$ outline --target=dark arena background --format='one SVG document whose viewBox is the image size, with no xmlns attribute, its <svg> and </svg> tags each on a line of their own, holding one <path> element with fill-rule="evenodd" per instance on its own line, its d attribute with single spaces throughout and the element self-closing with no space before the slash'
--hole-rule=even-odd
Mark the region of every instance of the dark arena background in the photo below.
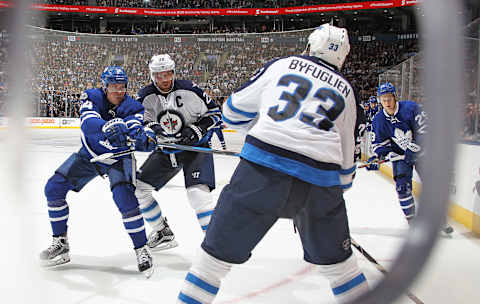
<svg viewBox="0 0 480 304">
<path fill-rule="evenodd" d="M 38 254 L 51 238 L 43 186 L 53 172 L 69 155 L 80 148 L 80 95 L 87 89 L 101 87 L 100 76 L 106 66 L 114 65 L 124 67 L 129 79 L 128 94 L 136 99 L 139 90 L 151 82 L 148 64 L 154 54 L 169 54 L 176 64 L 175 78 L 191 80 L 221 105 L 259 69 L 272 59 L 303 53 L 309 34 L 320 25 L 327 23 L 348 29 L 351 50 L 341 71 L 354 88 L 362 106 L 377 93 L 377 86 L 387 81 L 395 85 L 400 100 L 411 100 L 421 104 L 429 102 L 423 79 L 426 63 L 420 27 L 426 12 L 420 2 L 415 0 L 350 1 L 346 0 L 302 1 L 292 0 L 82 0 L 37 0 L 25 10 L 28 46 L 25 51 L 28 70 L 25 88 L 27 99 L 25 156 L 22 199 L 28 202 L 28 213 L 7 212 L 0 217 L 0 227 L 8 236 L 7 240 L 17 240 L 9 227 L 27 225 L 31 239 L 21 241 L 22 259 L 26 259 L 27 272 L 8 262 L 15 254 L 6 241 L 0 254 L 0 264 L 13 279 L 6 276 L 0 281 L 8 303 L 73 303 L 78 304 L 113 303 L 175 303 L 178 292 L 204 235 L 199 229 L 185 194 L 183 177 L 178 175 L 162 190 L 154 193 L 169 220 L 180 247 L 154 254 L 156 271 L 148 281 L 137 273 L 133 253 L 108 190 L 108 183 L 98 178 L 79 193 L 69 195 L 71 217 L 69 223 L 72 263 L 53 269 L 39 268 L 36 262 Z M 449 236 L 442 235 L 421 275 L 395 303 L 474 303 L 478 301 L 478 287 L 480 244 L 480 42 L 480 6 L 477 0 L 468 0 L 461 9 L 451 12 L 452 18 L 461 18 L 465 51 L 463 71 L 464 100 L 458 101 L 461 123 L 456 131 L 456 161 L 451 172 L 448 223 L 456 230 Z M 298 235 L 293 233 L 292 222 L 282 219 L 267 235 L 246 264 L 235 267 L 223 285 L 215 303 L 283 304 L 300 303 L 331 303 L 334 299 L 327 281 L 316 272 L 314 266 L 304 262 Z M 406 240 L 412 237 L 397 201 L 391 164 L 385 162 L 378 173 L 358 169 L 352 190 L 345 195 L 352 236 L 376 261 L 376 265 L 363 254 L 355 252 L 372 288 L 385 277 L 378 268 L 389 271 Z M 15 153 L 8 148 L 11 113 L 14 106 L 9 98 L 10 81 L 9 68 L 12 12 L 15 1 L 0 1 L 0 157 Z M 229 181 L 239 158 L 215 154 L 216 188 L 213 193 L 216 200 Z M 223 130 L 228 150 L 239 152 L 244 142 L 244 135 L 227 128 Z M 362 161 L 372 156 L 372 136 L 367 131 L 361 142 Z M 13 196 L 9 173 L 0 178 L 0 192 Z M 415 174 L 413 188 L 415 196 L 420 197 L 422 180 Z M 3 172 L 13 172 L 8 161 L 3 161 L 0 168 Z M 147 153 L 138 153 L 139 166 L 147 158 Z M 220 143 L 215 137 L 212 148 L 221 149 Z"/>
</svg>

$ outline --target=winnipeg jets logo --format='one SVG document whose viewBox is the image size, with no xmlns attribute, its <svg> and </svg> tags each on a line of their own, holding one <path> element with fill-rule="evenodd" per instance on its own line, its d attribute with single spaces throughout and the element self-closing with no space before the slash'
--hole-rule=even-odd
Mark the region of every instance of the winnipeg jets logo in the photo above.
<svg viewBox="0 0 480 304">
<path fill-rule="evenodd" d="M 175 135 L 180 132 L 184 124 L 184 120 L 182 115 L 179 112 L 170 110 L 169 111 L 165 111 L 159 114 L 158 117 L 158 121 L 160 124 L 165 134 L 169 136 Z"/>
<path fill-rule="evenodd" d="M 402 150 L 406 150 L 408 146 L 411 142 L 413 137 L 412 134 L 411 130 L 404 132 L 400 129 L 399 128 L 395 128 L 394 133 L 394 137 L 392 137 L 392 139 Z"/>
</svg>

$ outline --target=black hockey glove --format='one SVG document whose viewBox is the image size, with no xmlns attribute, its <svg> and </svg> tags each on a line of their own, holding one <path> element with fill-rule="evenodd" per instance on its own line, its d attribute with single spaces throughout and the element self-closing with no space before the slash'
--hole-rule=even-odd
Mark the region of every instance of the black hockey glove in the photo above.
<svg viewBox="0 0 480 304">
<path fill-rule="evenodd" d="M 181 145 L 187 145 L 192 146 L 198 144 L 203 137 L 205 132 L 203 131 L 201 127 L 195 125 L 191 125 L 189 126 L 184 128 L 179 136 L 178 135 L 179 140 L 177 143 Z"/>
<path fill-rule="evenodd" d="M 165 132 L 159 123 L 155 122 L 151 122 L 147 124 L 146 123 L 146 127 L 151 129 L 156 135 L 161 136 L 165 136 Z"/>
</svg>

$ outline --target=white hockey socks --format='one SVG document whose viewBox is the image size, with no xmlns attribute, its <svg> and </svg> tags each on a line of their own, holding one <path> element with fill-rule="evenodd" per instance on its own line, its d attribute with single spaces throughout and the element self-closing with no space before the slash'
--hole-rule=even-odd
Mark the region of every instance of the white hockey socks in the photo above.
<svg viewBox="0 0 480 304">
<path fill-rule="evenodd" d="M 220 260 L 208 254 L 202 249 L 200 249 L 196 259 L 186 276 L 185 281 L 178 296 L 177 303 L 186 303 L 190 304 L 194 303 L 209 304 L 213 302 L 220 288 L 221 280 L 227 275 L 231 268 L 231 264 Z"/>
<path fill-rule="evenodd" d="M 348 259 L 340 263 L 329 265 L 318 265 L 319 271 L 324 276 L 330 281 L 330 285 L 337 302 L 342 303 L 349 302 L 368 291 L 369 288 L 365 276 L 359 268 L 355 255 L 353 253 Z"/>
<path fill-rule="evenodd" d="M 164 224 L 164 219 L 159 205 L 152 195 L 154 188 L 150 185 L 140 180 L 137 180 L 135 195 L 138 200 L 140 209 L 146 222 L 148 222 L 151 227 L 157 228 L 161 230 Z"/>
<path fill-rule="evenodd" d="M 207 185 L 194 185 L 187 188 L 187 196 L 190 204 L 197 214 L 197 218 L 202 229 L 205 232 L 207 229 L 216 204 L 213 202 L 213 198 L 210 190 Z"/>
</svg>

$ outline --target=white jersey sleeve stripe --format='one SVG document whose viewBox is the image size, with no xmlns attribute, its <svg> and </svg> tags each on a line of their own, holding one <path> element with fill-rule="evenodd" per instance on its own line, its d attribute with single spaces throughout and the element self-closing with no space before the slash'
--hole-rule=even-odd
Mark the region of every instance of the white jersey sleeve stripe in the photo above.
<svg viewBox="0 0 480 304">
<path fill-rule="evenodd" d="M 232 102 L 232 96 L 231 96 L 227 99 L 227 103 L 226 103 L 230 110 L 236 113 L 244 116 L 250 118 L 255 118 L 258 113 L 259 112 L 251 112 L 243 111 L 235 107 Z"/>
<path fill-rule="evenodd" d="M 229 119 L 224 116 L 222 116 L 222 120 L 226 123 L 232 125 L 238 125 L 247 124 L 251 122 L 251 120 L 243 121 L 233 121 Z"/>
</svg>

